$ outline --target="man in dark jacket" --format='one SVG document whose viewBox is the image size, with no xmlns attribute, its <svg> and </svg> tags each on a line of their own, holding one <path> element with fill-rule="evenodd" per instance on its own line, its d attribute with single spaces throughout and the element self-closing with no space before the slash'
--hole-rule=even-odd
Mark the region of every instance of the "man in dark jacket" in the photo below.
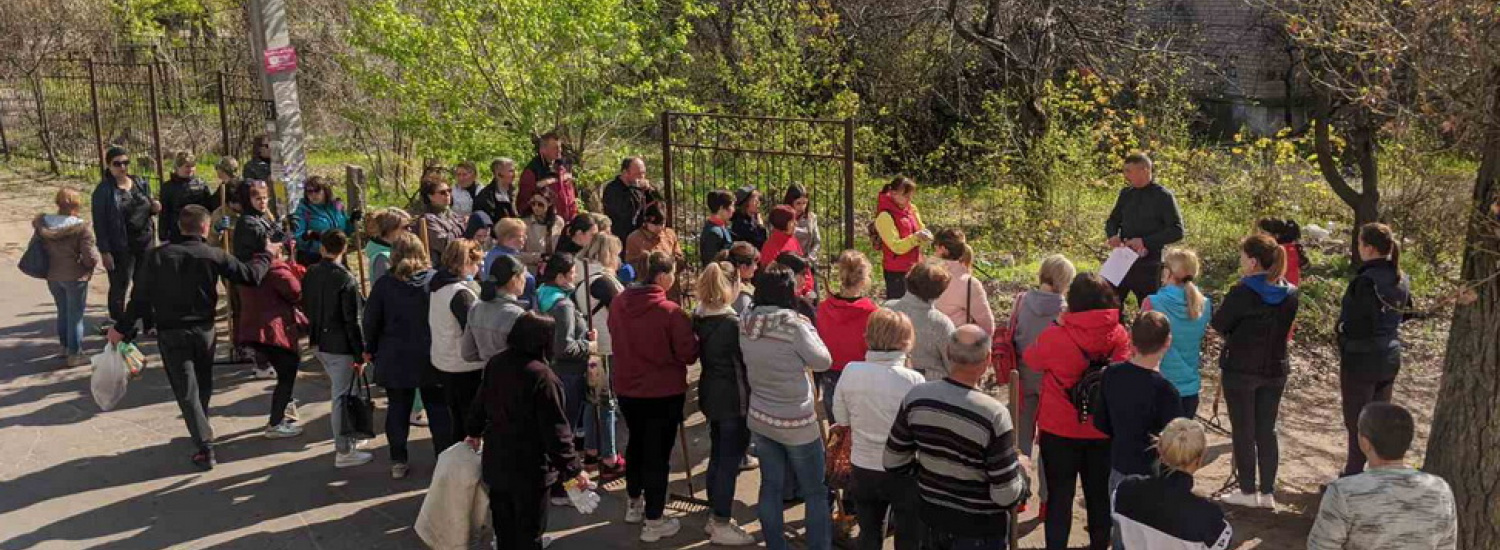
<svg viewBox="0 0 1500 550">
<path fill-rule="evenodd" d="M 177 155 L 173 173 L 160 191 L 160 201 L 163 207 L 158 220 L 160 234 L 163 240 L 169 242 L 177 240 L 181 235 L 177 221 L 178 213 L 187 205 L 199 205 L 211 212 L 220 206 L 220 195 L 212 190 L 205 182 L 196 176 L 196 158 L 190 153 L 182 152 Z"/>
<path fill-rule="evenodd" d="M 322 260 L 309 268 L 302 281 L 303 307 L 309 321 L 309 341 L 330 379 L 330 388 L 334 397 L 331 418 L 336 450 L 335 467 L 349 467 L 367 463 L 373 458 L 370 453 L 356 450 L 354 439 L 340 435 L 343 423 L 343 407 L 338 406 L 337 397 L 352 390 L 355 376 L 363 371 L 363 340 L 360 323 L 360 313 L 363 307 L 363 298 L 355 278 L 340 261 L 348 244 L 347 238 L 342 231 L 332 230 L 322 234 L 320 238 Z"/>
<path fill-rule="evenodd" d="M 158 343 L 166 373 L 197 451 L 191 461 L 203 470 L 211 469 L 215 464 L 212 446 L 213 432 L 208 420 L 208 405 L 213 389 L 212 371 L 216 338 L 214 326 L 220 277 L 237 284 L 258 285 L 269 268 L 271 254 L 281 246 L 277 241 L 267 242 L 248 265 L 206 242 L 211 214 L 199 205 L 189 205 L 179 213 L 179 228 L 183 235 L 179 241 L 152 250 L 145 258 L 139 283 L 135 286 L 123 322 L 116 326 L 126 329 L 124 334 L 111 327 L 107 335 L 112 345 L 135 337 L 134 320 L 145 315 L 154 315 L 158 328 Z"/>
<path fill-rule="evenodd" d="M 660 195 L 646 178 L 646 168 L 644 160 L 639 157 L 628 157 L 622 161 L 619 175 L 604 187 L 602 199 L 604 213 L 610 218 L 612 233 L 620 239 L 622 243 L 627 241 L 629 237 L 641 224 L 641 214 L 648 203 L 661 201 Z"/>
<path fill-rule="evenodd" d="M 1135 293 L 1138 305 L 1160 288 L 1161 252 L 1165 246 L 1180 241 L 1185 234 L 1182 219 L 1174 194 L 1154 181 L 1152 161 L 1143 153 L 1132 153 L 1125 158 L 1124 177 L 1130 185 L 1121 191 L 1105 225 L 1109 248 L 1128 247 L 1140 256 L 1116 287 L 1122 306 L 1130 293 Z"/>
</svg>

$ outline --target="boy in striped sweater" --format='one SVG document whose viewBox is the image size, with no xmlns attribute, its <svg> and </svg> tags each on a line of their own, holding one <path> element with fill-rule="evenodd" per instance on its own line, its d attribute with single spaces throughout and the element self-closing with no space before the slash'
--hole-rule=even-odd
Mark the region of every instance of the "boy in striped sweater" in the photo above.
<svg viewBox="0 0 1500 550">
<path fill-rule="evenodd" d="M 884 460 L 886 471 L 915 476 L 922 502 L 921 517 L 928 527 L 924 548 L 935 550 L 953 548 L 1004 549 L 1008 541 L 1009 513 L 1029 496 L 1029 460 L 1017 452 L 1012 421 L 1005 406 L 976 388 L 989 365 L 990 336 L 973 324 L 959 327 L 948 340 L 946 354 L 951 364 L 947 377 L 914 387 L 904 399 L 887 441 Z"/>
</svg>

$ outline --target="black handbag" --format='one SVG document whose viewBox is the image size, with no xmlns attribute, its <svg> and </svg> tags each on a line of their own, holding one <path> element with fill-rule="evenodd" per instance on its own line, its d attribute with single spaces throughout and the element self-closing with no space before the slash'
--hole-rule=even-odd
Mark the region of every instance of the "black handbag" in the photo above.
<svg viewBox="0 0 1500 550">
<path fill-rule="evenodd" d="M 348 388 L 338 399 L 337 405 L 342 412 L 339 432 L 340 436 L 358 439 L 371 439 L 375 438 L 374 421 L 374 403 L 371 397 L 369 382 L 362 371 L 358 376 L 352 379 Z"/>
<path fill-rule="evenodd" d="M 48 276 L 49 264 L 49 258 L 39 235 L 34 234 L 18 263 L 19 269 L 25 274 L 34 278 L 44 279 Z"/>
</svg>

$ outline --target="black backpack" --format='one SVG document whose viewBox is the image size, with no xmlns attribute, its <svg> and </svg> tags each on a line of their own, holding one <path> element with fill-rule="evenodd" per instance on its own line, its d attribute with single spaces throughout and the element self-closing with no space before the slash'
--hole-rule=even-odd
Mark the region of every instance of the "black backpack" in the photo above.
<svg viewBox="0 0 1500 550">
<path fill-rule="evenodd" d="M 1085 422 L 1094 414 L 1102 409 L 1103 403 L 1102 384 L 1105 370 L 1111 363 L 1110 358 L 1107 354 L 1102 357 L 1090 357 L 1088 353 L 1083 350 L 1082 345 L 1077 347 L 1088 363 L 1083 375 L 1077 383 L 1065 390 L 1071 403 L 1077 412 L 1079 422 Z M 1075 347 L 1078 342 L 1074 341 Z M 1070 333 L 1069 338 L 1073 339 Z"/>
</svg>

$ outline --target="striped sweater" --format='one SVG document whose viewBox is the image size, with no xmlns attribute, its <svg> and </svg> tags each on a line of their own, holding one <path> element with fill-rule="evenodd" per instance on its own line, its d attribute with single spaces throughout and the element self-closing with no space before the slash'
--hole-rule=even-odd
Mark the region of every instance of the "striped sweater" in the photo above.
<svg viewBox="0 0 1500 550">
<path fill-rule="evenodd" d="M 1019 464 L 1012 421 L 1006 408 L 993 398 L 973 388 L 947 378 L 915 386 L 905 397 L 892 427 L 885 449 L 884 466 L 887 471 L 916 476 L 923 504 L 922 516 L 927 525 L 943 532 L 966 537 L 1003 537 L 1007 535 L 1009 511 L 1029 495 L 1028 478 Z"/>
<path fill-rule="evenodd" d="M 1308 550 L 1451 550 L 1456 548 L 1457 527 L 1454 496 L 1447 482 L 1436 476 L 1408 468 L 1373 468 L 1361 474 L 1342 478 L 1328 485 L 1318 515 L 1307 542 Z"/>
</svg>

